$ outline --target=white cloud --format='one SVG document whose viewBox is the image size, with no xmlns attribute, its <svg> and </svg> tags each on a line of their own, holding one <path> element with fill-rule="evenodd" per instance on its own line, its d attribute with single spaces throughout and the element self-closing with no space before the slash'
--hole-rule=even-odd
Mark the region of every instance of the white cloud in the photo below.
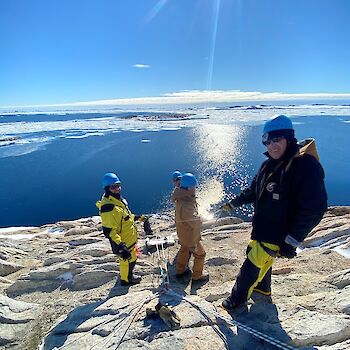
<svg viewBox="0 0 350 350">
<path fill-rule="evenodd" d="M 142 68 L 140 69 L 145 68 L 149 68 L 152 66 L 145 64 L 136 64 L 132 65 L 132 67 L 137 68 Z"/>
<path fill-rule="evenodd" d="M 199 102 L 203 102 L 207 101 L 212 102 L 240 102 L 251 101 L 253 102 L 287 100 L 308 100 L 331 99 L 350 99 L 350 93 L 337 94 L 327 93 L 293 93 L 271 92 L 267 93 L 261 92 L 248 92 L 237 90 L 198 90 L 184 90 L 186 91 L 175 92 L 166 94 L 163 96 L 182 100 L 186 103 L 192 101 Z"/>
<path fill-rule="evenodd" d="M 167 93 L 162 96 L 115 99 L 101 100 L 69 103 L 46 105 L 19 106 L 3 107 L 2 108 L 57 107 L 87 107 L 141 105 L 170 105 L 183 104 L 214 103 L 227 102 L 231 103 L 248 102 L 256 102 L 261 103 L 265 101 L 322 100 L 343 100 L 350 99 L 350 93 L 306 93 L 258 92 L 252 92 L 236 90 L 185 90 L 183 91 Z"/>
</svg>

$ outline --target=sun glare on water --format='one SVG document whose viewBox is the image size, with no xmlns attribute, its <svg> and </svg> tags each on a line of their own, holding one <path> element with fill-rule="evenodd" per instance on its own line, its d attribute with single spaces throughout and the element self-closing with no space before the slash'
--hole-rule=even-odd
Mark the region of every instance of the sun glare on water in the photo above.
<svg viewBox="0 0 350 350">
<path fill-rule="evenodd" d="M 241 156 L 242 151 L 241 146 L 245 133 L 245 129 L 235 125 L 226 125 L 204 124 L 199 127 L 193 129 L 193 147 L 198 155 L 198 168 L 197 172 L 200 184 L 197 192 L 200 214 L 206 219 L 213 218 L 215 214 L 211 210 L 213 206 L 223 201 L 225 197 L 224 178 L 227 176 L 234 178 Z"/>
</svg>

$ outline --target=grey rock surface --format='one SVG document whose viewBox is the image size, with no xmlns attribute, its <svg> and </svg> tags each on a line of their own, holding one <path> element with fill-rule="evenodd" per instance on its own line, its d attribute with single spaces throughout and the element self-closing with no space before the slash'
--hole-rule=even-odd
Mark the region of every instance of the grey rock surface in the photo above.
<svg viewBox="0 0 350 350">
<path fill-rule="evenodd" d="M 298 349 L 344 350 L 350 348 L 350 260 L 346 256 L 349 241 L 350 207 L 331 208 L 319 225 L 313 230 L 296 258 L 291 260 L 277 259 L 273 269 L 272 299 L 254 294 L 247 304 L 229 314 L 220 307 L 222 300 L 229 295 L 240 267 L 244 259 L 251 228 L 250 224 L 231 217 L 225 217 L 203 223 L 203 244 L 206 250 L 205 270 L 209 273 L 209 282 L 202 284 L 191 283 L 191 276 L 175 279 L 175 264 L 179 244 L 165 248 L 164 255 L 158 256 L 157 251 L 146 251 L 142 225 L 138 223 L 140 236 L 138 244 L 143 253 L 136 265 L 135 272 L 142 276 L 141 283 L 128 288 L 120 286 L 118 273 L 119 265 L 101 231 L 100 219 L 95 217 L 63 222 L 31 229 L 23 233 L 28 239 L 15 240 L 10 238 L 1 238 L 0 256 L 7 265 L 19 266 L 0 279 L 0 346 L 6 349 L 35 350 L 41 344 L 40 350 L 52 350 L 56 348 L 87 350 L 96 349 L 198 349 L 273 350 L 276 346 L 246 331 L 248 327 Z M 158 301 L 169 304 L 181 319 L 180 327 L 169 328 L 157 315 L 153 318 L 147 316 L 146 309 L 154 309 Z M 152 227 L 159 236 L 170 236 L 176 233 L 172 215 L 158 214 L 150 217 Z M 161 288 L 162 280 L 159 265 L 166 260 L 170 278 L 170 287 L 168 291 Z"/>
<path fill-rule="evenodd" d="M 330 275 L 326 280 L 328 282 L 334 285 L 338 288 L 343 288 L 349 285 L 350 285 L 350 269 L 346 269 L 346 270 L 339 271 L 335 273 Z"/>
<path fill-rule="evenodd" d="M 21 301 L 17 301 L 2 295 L 0 295 L 0 346 L 4 346 L 16 342 L 20 336 L 21 332 L 25 332 L 28 323 L 36 318 L 38 314 L 38 305 Z"/>
<path fill-rule="evenodd" d="M 23 266 L 16 263 L 11 262 L 0 259 L 0 276 L 4 277 L 5 276 L 9 275 L 23 268 Z"/>
</svg>

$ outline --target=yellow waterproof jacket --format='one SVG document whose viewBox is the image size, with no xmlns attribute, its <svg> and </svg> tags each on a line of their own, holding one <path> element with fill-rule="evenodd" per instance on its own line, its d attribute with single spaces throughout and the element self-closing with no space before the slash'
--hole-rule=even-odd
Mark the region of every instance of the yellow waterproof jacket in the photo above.
<svg viewBox="0 0 350 350">
<path fill-rule="evenodd" d="M 96 202 L 96 205 L 99 209 L 99 213 L 101 217 L 103 230 L 105 236 L 110 238 L 117 244 L 124 242 L 129 249 L 135 245 L 137 241 L 137 230 L 136 226 L 134 222 L 134 216 L 128 208 L 126 200 L 122 198 L 119 200 L 111 195 L 107 196 L 104 194 L 101 200 Z"/>
<path fill-rule="evenodd" d="M 172 197 L 173 203 L 174 201 L 176 207 L 175 212 L 175 219 L 177 232 L 180 244 L 189 247 L 195 247 L 201 239 L 201 232 L 200 232 L 202 223 L 201 219 L 198 214 L 198 209 L 196 199 L 194 195 L 190 193 L 185 189 L 180 188 L 175 188 Z"/>
</svg>

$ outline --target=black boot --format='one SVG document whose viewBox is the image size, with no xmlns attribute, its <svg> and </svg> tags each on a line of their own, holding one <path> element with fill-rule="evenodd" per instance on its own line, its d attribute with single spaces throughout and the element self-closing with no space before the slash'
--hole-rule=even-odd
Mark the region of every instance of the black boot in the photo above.
<svg viewBox="0 0 350 350">
<path fill-rule="evenodd" d="M 139 284 L 141 281 L 141 276 L 134 274 L 133 273 L 134 268 L 136 264 L 136 261 L 129 264 L 129 271 L 128 275 L 129 285 Z"/>
<path fill-rule="evenodd" d="M 232 297 L 229 297 L 224 300 L 223 299 L 222 306 L 222 307 L 228 311 L 232 311 L 234 309 L 238 307 L 231 298 Z"/>
<path fill-rule="evenodd" d="M 144 221 L 143 229 L 144 227 L 144 231 L 146 235 L 151 236 L 153 235 L 153 231 L 150 225 L 148 218 Z"/>
<path fill-rule="evenodd" d="M 139 284 L 141 281 L 141 276 L 135 275 L 130 279 L 129 277 L 129 281 L 125 281 L 123 280 L 119 281 L 121 282 L 121 286 L 129 286 Z"/>
</svg>

